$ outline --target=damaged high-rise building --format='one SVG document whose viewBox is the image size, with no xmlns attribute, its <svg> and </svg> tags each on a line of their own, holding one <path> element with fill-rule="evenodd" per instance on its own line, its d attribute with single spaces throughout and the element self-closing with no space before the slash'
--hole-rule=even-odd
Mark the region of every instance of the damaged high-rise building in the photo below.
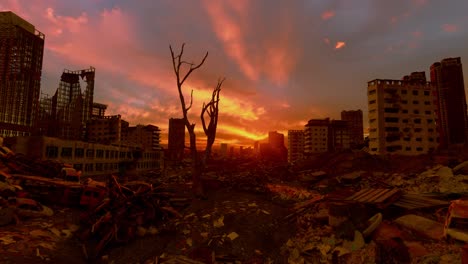
<svg viewBox="0 0 468 264">
<path fill-rule="evenodd" d="M 36 120 L 39 103 L 40 88 L 44 43 L 45 38 L 44 34 L 36 30 L 33 25 L 11 12 L 0 12 L 0 136 L 6 137 L 15 136 L 26 136 L 32 133 Z"/>
<path fill-rule="evenodd" d="M 40 108 L 39 112 L 41 117 L 38 123 L 38 134 L 65 139 L 80 140 L 84 139 L 86 125 L 87 121 L 91 119 L 93 112 L 93 97 L 94 91 L 95 69 L 93 66 L 88 69 L 75 71 L 65 70 L 62 74 L 58 89 L 54 95 L 50 98 L 46 95 L 41 97 L 40 104 Z M 80 83 L 80 78 L 87 84 L 83 92 Z"/>
</svg>

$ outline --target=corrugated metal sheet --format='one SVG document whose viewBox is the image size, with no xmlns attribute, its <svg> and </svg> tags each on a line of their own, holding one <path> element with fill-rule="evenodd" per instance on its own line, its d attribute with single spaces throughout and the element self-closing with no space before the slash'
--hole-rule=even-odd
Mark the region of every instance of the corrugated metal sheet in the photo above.
<svg viewBox="0 0 468 264">
<path fill-rule="evenodd" d="M 426 197 L 422 195 L 414 194 L 403 194 L 397 201 L 393 203 L 393 205 L 404 208 L 410 210 L 424 208 L 443 206 L 448 206 L 450 202 L 438 200 Z"/>
<path fill-rule="evenodd" d="M 377 189 L 371 188 L 362 189 L 362 190 L 345 199 L 349 201 L 354 201 L 362 203 L 373 204 L 379 207 L 385 207 L 392 203 L 401 196 L 401 190 L 396 188 L 390 189 L 379 188 Z"/>
</svg>

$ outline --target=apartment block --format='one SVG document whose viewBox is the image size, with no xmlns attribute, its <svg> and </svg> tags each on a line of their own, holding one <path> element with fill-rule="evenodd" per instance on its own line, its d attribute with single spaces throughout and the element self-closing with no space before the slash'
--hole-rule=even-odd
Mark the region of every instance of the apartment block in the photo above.
<svg viewBox="0 0 468 264">
<path fill-rule="evenodd" d="M 36 30 L 33 25 L 11 12 L 0 12 L 0 136 L 6 137 L 31 135 L 33 131 L 36 121 L 38 112 L 40 92 L 40 85 L 43 59 L 44 43 L 45 38 L 44 34 Z"/>
<path fill-rule="evenodd" d="M 302 160 L 304 157 L 304 131 L 302 130 L 289 130 L 288 133 L 288 162 L 291 163 Z"/>
<path fill-rule="evenodd" d="M 126 135 L 122 139 L 122 141 L 133 145 L 134 144 L 141 146 L 145 150 L 161 150 L 160 141 L 160 130 L 157 126 L 151 125 L 138 125 L 133 127 L 128 127 L 127 132 L 123 134 Z"/>
<path fill-rule="evenodd" d="M 328 140 L 329 144 L 328 149 L 331 151 L 339 151 L 349 149 L 351 148 L 351 142 L 349 122 L 348 121 L 340 120 L 331 120 L 330 122 L 329 129 L 329 133 L 330 139 Z"/>
<path fill-rule="evenodd" d="M 86 129 L 86 141 L 90 142 L 106 144 L 118 143 L 124 138 L 123 134 L 128 133 L 129 123 L 122 119 L 120 115 L 115 115 L 111 116 L 95 116 L 87 122 Z"/>
<path fill-rule="evenodd" d="M 328 148 L 329 142 L 329 129 L 330 121 L 329 117 L 324 119 L 313 119 L 309 120 L 305 126 L 304 133 L 304 153 L 305 155 L 317 153 L 327 152 L 329 147 Z"/>
<path fill-rule="evenodd" d="M 184 119 L 170 118 L 169 121 L 168 144 L 168 149 L 169 159 L 175 161 L 182 160 L 184 152 L 185 146 L 185 123 Z"/>
<path fill-rule="evenodd" d="M 435 87 L 438 97 L 438 118 L 440 143 L 441 147 L 448 147 L 454 144 L 466 144 L 468 137 L 468 127 L 467 108 L 461 58 L 457 57 L 458 58 L 447 58 L 435 63 L 430 66 L 430 73 L 431 81 Z"/>
<path fill-rule="evenodd" d="M 350 143 L 350 147 L 352 148 L 356 148 L 360 146 L 364 143 L 364 139 L 363 132 L 364 134 L 363 125 L 363 114 L 362 110 L 357 110 L 341 111 L 341 120 L 347 121 L 348 123 Z"/>
<path fill-rule="evenodd" d="M 369 149 L 371 154 L 387 154 L 391 153 L 407 155 L 416 155 L 430 152 L 436 149 L 438 145 L 438 136 L 436 124 L 436 114 L 437 104 L 436 89 L 431 83 L 426 81 L 425 76 L 418 72 L 405 77 L 401 80 L 377 79 L 368 82 L 368 87 L 367 92 L 368 96 L 369 126 Z"/>
<path fill-rule="evenodd" d="M 47 160 L 51 159 L 70 164 L 76 169 L 82 171 L 82 176 L 91 176 L 117 174 L 130 170 L 134 170 L 137 172 L 142 172 L 161 169 L 163 162 L 162 150 L 143 150 L 138 146 L 126 144 L 113 144 L 109 145 L 72 140 L 67 140 L 41 136 L 31 136 L 27 137 L 19 136 L 15 137 L 6 138 L 4 143 L 16 153 L 20 153 L 34 159 Z"/>
</svg>

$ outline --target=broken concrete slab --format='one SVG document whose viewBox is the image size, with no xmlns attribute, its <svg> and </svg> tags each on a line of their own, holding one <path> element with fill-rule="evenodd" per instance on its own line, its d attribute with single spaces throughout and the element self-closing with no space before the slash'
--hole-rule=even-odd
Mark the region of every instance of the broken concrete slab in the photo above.
<svg viewBox="0 0 468 264">
<path fill-rule="evenodd" d="M 412 214 L 408 214 L 401 217 L 397 218 L 394 222 L 426 238 L 436 240 L 441 240 L 444 236 L 444 224 L 440 223 L 427 218 Z"/>
</svg>

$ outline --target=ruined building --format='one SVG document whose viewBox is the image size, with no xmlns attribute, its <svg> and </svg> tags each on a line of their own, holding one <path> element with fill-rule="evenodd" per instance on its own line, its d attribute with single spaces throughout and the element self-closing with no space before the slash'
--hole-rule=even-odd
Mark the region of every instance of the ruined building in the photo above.
<svg viewBox="0 0 468 264">
<path fill-rule="evenodd" d="M 439 130 L 440 136 L 440 143 L 442 147 L 447 147 L 454 144 L 466 144 L 468 137 L 468 130 L 467 107 L 466 101 L 462 66 L 460 57 L 455 58 L 447 58 L 439 62 L 432 64 L 430 68 L 431 80 L 436 89 L 438 97 L 438 122 L 440 126 Z"/>
<path fill-rule="evenodd" d="M 91 67 L 87 69 L 75 71 L 65 70 L 62 74 L 58 89 L 54 95 L 50 99 L 47 94 L 42 96 L 40 102 L 40 116 L 36 134 L 41 135 L 65 139 L 78 140 L 85 140 L 86 125 L 93 115 L 93 98 L 94 90 L 95 68 Z M 87 84 L 83 92 L 80 83 L 80 78 Z"/>
<path fill-rule="evenodd" d="M 370 153 L 375 154 L 385 154 L 392 153 L 410 155 L 416 155 L 430 152 L 436 149 L 438 145 L 438 137 L 436 123 L 437 100 L 435 87 L 431 83 L 426 81 L 425 75 L 418 72 L 399 80 L 376 79 L 368 82 L 368 88 L 369 132 L 369 145 Z"/>
<path fill-rule="evenodd" d="M 184 150 L 185 146 L 185 124 L 184 119 L 170 118 L 169 121 L 168 144 L 168 160 L 179 161 L 183 159 Z"/>
<path fill-rule="evenodd" d="M 40 87 L 45 35 L 36 30 L 34 26 L 18 16 L 11 12 L 0 12 L 0 136 L 4 137 L 15 136 L 24 136 L 32 134 L 36 120 L 39 105 Z"/>
<path fill-rule="evenodd" d="M 288 162 L 291 163 L 302 160 L 303 159 L 304 149 L 304 131 L 302 130 L 288 130 Z"/>
<path fill-rule="evenodd" d="M 348 123 L 349 129 L 349 133 L 351 148 L 357 148 L 363 144 L 364 142 L 363 131 L 363 115 L 362 110 L 357 110 L 341 111 L 341 120 L 347 121 Z"/>
</svg>

